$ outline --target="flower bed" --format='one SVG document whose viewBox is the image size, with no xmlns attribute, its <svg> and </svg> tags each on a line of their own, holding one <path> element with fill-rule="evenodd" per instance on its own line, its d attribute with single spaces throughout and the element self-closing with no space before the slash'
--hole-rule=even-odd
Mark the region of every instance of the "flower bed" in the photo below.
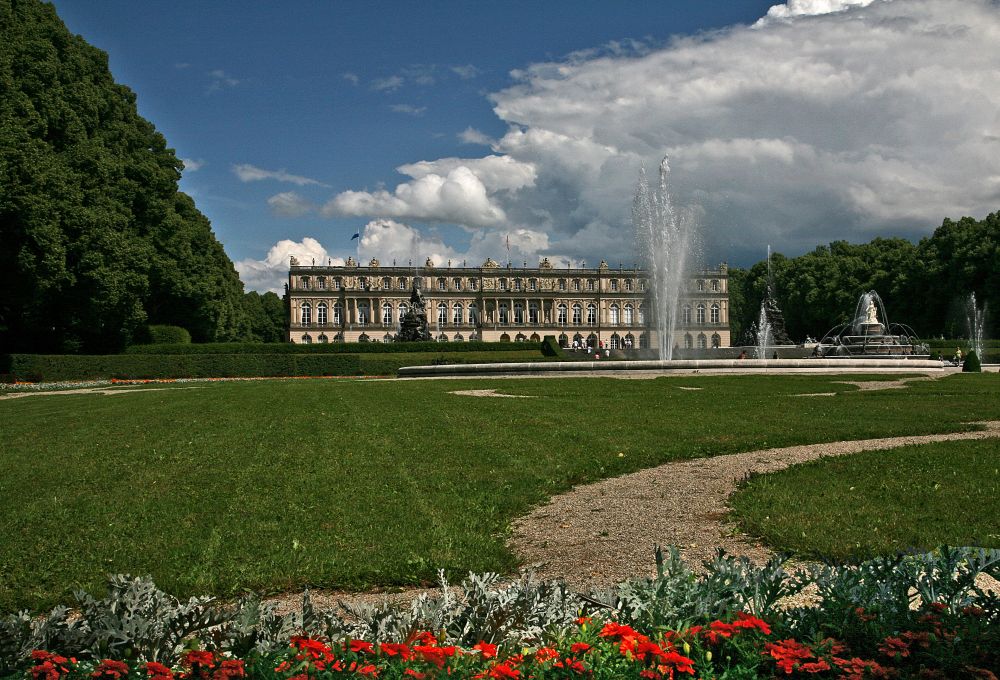
<svg viewBox="0 0 1000 680">
<path fill-rule="evenodd" d="M 306 593 L 301 611 L 281 617 L 254 598 L 229 606 L 214 606 L 209 598 L 194 598 L 183 605 L 155 588 L 149 580 L 113 576 L 108 597 L 100 601 L 81 592 L 77 617 L 60 607 L 41 619 L 23 613 L 0 619 L 0 674 L 32 680 L 178 680 L 386 678 L 394 680 L 448 678 L 520 679 L 537 678 L 747 679 L 754 678 L 924 678 L 994 678 L 1000 662 L 1000 598 L 975 586 L 977 573 L 997 573 L 1000 551 L 942 549 L 936 554 L 875 560 L 854 566 L 817 568 L 789 575 L 777 559 L 761 567 L 720 555 L 697 577 L 680 562 L 676 550 L 660 560 L 657 578 L 626 582 L 609 591 L 577 596 L 560 583 L 536 583 L 529 577 L 501 585 L 496 575 L 471 576 L 457 588 L 444 587 L 440 597 L 420 596 L 408 606 L 345 607 L 348 617 L 314 610 Z M 782 609 L 781 600 L 811 584 L 817 592 L 815 604 Z"/>
</svg>

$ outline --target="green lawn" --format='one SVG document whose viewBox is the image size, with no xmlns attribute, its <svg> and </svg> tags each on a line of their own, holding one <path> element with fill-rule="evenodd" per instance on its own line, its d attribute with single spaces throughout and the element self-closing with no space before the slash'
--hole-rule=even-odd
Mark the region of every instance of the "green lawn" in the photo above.
<svg viewBox="0 0 1000 680">
<path fill-rule="evenodd" d="M 508 522 L 540 501 L 571 486 L 671 460 L 800 443 L 965 429 L 970 419 L 1000 419 L 1000 381 L 995 374 L 965 374 L 891 391 L 865 393 L 835 382 L 845 377 L 787 376 L 670 377 L 653 380 L 584 379 L 393 381 L 307 380 L 187 384 L 127 395 L 55 395 L 0 401 L 3 473 L 0 477 L 0 611 L 65 602 L 75 587 L 98 588 L 106 572 L 149 573 L 170 592 L 232 594 L 245 589 L 276 590 L 306 585 L 349 587 L 416 583 L 433 579 L 437 567 L 458 575 L 468 570 L 510 570 L 517 564 L 505 544 Z M 537 399 L 491 399 L 449 395 L 449 391 L 488 387 Z M 799 393 L 839 391 L 836 397 L 800 398 Z"/>
<path fill-rule="evenodd" d="M 776 548 L 810 556 L 842 558 L 865 558 L 880 554 L 929 549 L 941 545 L 1000 547 L 1000 443 L 996 440 L 945 442 L 824 459 L 751 479 L 732 499 L 732 506 L 742 528 Z"/>
</svg>

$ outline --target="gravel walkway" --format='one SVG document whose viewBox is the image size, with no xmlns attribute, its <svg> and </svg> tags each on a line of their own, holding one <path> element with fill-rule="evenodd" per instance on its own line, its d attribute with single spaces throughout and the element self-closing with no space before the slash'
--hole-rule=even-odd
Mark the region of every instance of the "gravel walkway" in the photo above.
<svg viewBox="0 0 1000 680">
<path fill-rule="evenodd" d="M 986 430 L 948 434 L 883 438 L 786 447 L 676 462 L 576 488 L 555 498 L 514 522 L 511 548 L 543 578 L 563 578 L 578 589 L 594 585 L 609 585 L 631 577 L 654 574 L 653 546 L 674 544 L 681 548 L 682 556 L 693 566 L 713 556 L 718 546 L 735 555 L 744 555 L 758 562 L 770 557 L 768 549 L 741 533 L 727 521 L 727 500 L 747 474 L 771 472 L 818 458 L 925 443 L 1000 437 L 1000 420 L 982 423 Z"/>
</svg>

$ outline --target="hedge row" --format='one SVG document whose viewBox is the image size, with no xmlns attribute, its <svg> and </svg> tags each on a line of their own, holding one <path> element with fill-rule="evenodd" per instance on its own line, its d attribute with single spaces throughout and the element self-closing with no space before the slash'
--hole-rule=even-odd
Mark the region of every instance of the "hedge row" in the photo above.
<svg viewBox="0 0 1000 680">
<path fill-rule="evenodd" d="M 166 355 L 193 354 L 332 354 L 406 353 L 415 352 L 499 352 L 533 350 L 541 351 L 541 343 L 511 342 L 421 342 L 396 343 L 367 342 L 363 343 L 326 343 L 306 344 L 284 343 L 227 343 L 134 345 L 126 349 L 126 353 L 135 355 L 150 354 Z"/>
<path fill-rule="evenodd" d="M 363 373 L 359 354 L 313 355 L 279 354 L 132 355 L 43 355 L 13 354 L 0 356 L 0 374 L 8 381 L 46 382 L 103 379 L 198 378 L 211 377 L 261 377 L 358 375 Z"/>
</svg>

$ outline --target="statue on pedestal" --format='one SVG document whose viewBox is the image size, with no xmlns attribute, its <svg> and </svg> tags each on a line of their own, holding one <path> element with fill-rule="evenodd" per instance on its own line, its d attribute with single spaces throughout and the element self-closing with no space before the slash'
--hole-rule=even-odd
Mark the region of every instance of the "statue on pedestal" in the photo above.
<svg viewBox="0 0 1000 680">
<path fill-rule="evenodd" d="M 408 310 L 400 320 L 400 330 L 394 341 L 401 342 L 428 341 L 432 339 L 428 327 L 425 304 L 420 293 L 419 287 L 414 279 Z"/>
</svg>

